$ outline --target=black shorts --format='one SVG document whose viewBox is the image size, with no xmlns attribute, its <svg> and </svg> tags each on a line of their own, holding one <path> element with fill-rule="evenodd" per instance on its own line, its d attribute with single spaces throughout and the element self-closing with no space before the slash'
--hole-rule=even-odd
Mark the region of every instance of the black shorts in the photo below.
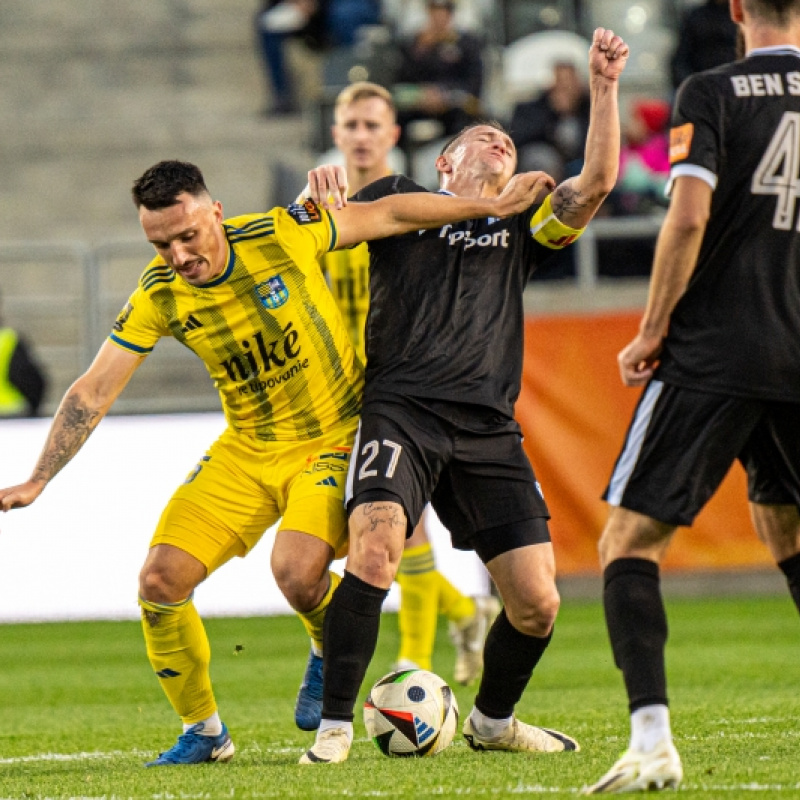
<svg viewBox="0 0 800 800">
<path fill-rule="evenodd" d="M 351 460 L 346 495 L 348 513 L 364 502 L 390 500 L 403 505 L 411 534 L 427 502 L 431 502 L 442 522 L 450 532 L 454 548 L 465 550 L 475 550 L 484 561 L 509 550 L 550 540 L 546 523 L 549 513 L 529 461 L 524 451 L 519 430 L 515 422 L 481 407 L 399 397 L 390 400 L 370 401 L 364 406 Z"/>
<path fill-rule="evenodd" d="M 716 490 L 735 460 L 742 462 L 748 477 L 748 497 L 751 502 L 769 505 L 800 505 L 800 404 L 734 397 L 691 390 L 652 380 L 642 394 L 608 486 L 603 496 L 611 505 L 623 507 L 671 525 L 689 525 Z"/>
</svg>

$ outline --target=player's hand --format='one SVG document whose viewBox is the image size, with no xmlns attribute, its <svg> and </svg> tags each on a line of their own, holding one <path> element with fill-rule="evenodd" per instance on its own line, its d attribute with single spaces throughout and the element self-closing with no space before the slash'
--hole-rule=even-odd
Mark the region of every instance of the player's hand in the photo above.
<svg viewBox="0 0 800 800">
<path fill-rule="evenodd" d="M 640 334 L 618 353 L 617 360 L 623 385 L 634 387 L 643 385 L 649 381 L 652 377 L 662 349 L 662 336 L 650 337 Z"/>
<path fill-rule="evenodd" d="M 594 31 L 592 44 L 589 53 L 589 68 L 590 76 L 602 77 L 612 81 L 616 81 L 624 69 L 629 55 L 629 47 L 622 39 L 610 30 L 602 28 L 598 28 Z"/>
<path fill-rule="evenodd" d="M 346 170 L 342 165 L 324 165 L 308 171 L 308 186 L 311 198 L 319 205 L 328 210 L 343 208 L 347 203 L 348 186 Z"/>
<path fill-rule="evenodd" d="M 0 510 L 5 512 L 17 508 L 21 508 L 29 505 L 40 495 L 46 485 L 38 481 L 30 480 L 22 484 L 0 490 Z"/>
<path fill-rule="evenodd" d="M 536 171 L 516 174 L 512 177 L 502 192 L 496 199 L 496 216 L 503 218 L 521 213 L 527 209 L 543 196 L 552 191 L 555 186 L 555 180 L 545 172 Z"/>
</svg>

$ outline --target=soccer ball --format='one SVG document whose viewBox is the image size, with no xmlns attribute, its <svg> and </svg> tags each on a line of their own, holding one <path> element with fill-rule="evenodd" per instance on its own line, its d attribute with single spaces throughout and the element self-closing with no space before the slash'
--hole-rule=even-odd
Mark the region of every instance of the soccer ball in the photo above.
<svg viewBox="0 0 800 800">
<path fill-rule="evenodd" d="M 385 676 L 374 684 L 364 705 L 364 721 L 367 732 L 383 755 L 394 757 L 419 757 L 436 755 L 451 744 L 457 729 L 459 713 L 456 699 L 450 686 L 440 677 L 429 671 L 413 669 L 393 672 Z"/>
</svg>

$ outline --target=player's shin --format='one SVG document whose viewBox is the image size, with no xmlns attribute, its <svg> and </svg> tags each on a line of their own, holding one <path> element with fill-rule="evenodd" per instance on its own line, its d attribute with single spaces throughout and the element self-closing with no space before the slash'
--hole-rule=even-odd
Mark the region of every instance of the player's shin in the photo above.
<svg viewBox="0 0 800 800">
<path fill-rule="evenodd" d="M 552 632 L 545 637 L 537 637 L 524 634 L 512 626 L 504 608 L 496 618 L 488 634 L 484 648 L 484 669 L 475 703 L 476 708 L 485 716 L 497 720 L 510 718 L 528 683 L 535 668 L 551 640 Z"/>
<path fill-rule="evenodd" d="M 216 712 L 216 704 L 211 684 L 209 668 L 210 660 L 210 648 L 205 629 L 191 598 L 176 604 L 160 604 L 147 601 L 139 597 L 139 604 L 142 609 L 142 623 L 147 653 L 152 666 L 170 703 L 186 725 L 205 720 Z"/>
<path fill-rule="evenodd" d="M 307 632 L 313 644 L 316 653 L 321 654 L 323 650 L 323 628 L 325 616 L 334 592 L 341 582 L 341 576 L 329 570 L 329 586 L 322 599 L 316 607 L 308 612 L 297 612 L 297 613 Z"/>
<path fill-rule="evenodd" d="M 410 662 L 422 669 L 430 670 L 439 612 L 439 574 L 436 570 L 432 548 L 429 542 L 419 546 L 406 549 L 403 554 L 396 579 L 401 591 L 399 614 L 400 646 L 398 657 L 398 664 L 404 666 Z"/>
<path fill-rule="evenodd" d="M 664 654 L 668 632 L 667 620 L 660 589 L 659 566 L 652 561 L 640 558 L 620 558 L 611 562 L 604 571 L 604 589 L 603 598 L 607 627 L 616 664 L 623 674 L 631 712 L 648 705 L 667 705 L 667 698 Z"/>
<path fill-rule="evenodd" d="M 356 700 L 368 666 L 374 653 L 378 637 L 382 604 L 388 594 L 388 590 L 373 586 L 346 571 L 341 583 L 334 595 L 325 616 L 324 633 L 324 672 L 323 719 L 351 721 Z"/>
</svg>

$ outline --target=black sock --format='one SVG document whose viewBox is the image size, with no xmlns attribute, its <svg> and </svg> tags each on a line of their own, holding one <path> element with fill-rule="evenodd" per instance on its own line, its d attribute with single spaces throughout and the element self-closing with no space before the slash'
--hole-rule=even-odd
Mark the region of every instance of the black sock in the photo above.
<svg viewBox="0 0 800 800">
<path fill-rule="evenodd" d="M 374 653 L 378 637 L 382 604 L 389 591 L 368 584 L 346 570 L 342 581 L 336 589 L 326 612 L 323 628 L 323 717 L 336 720 L 352 721 L 355 703 L 368 666 Z"/>
<path fill-rule="evenodd" d="M 503 609 L 491 627 L 484 646 L 484 665 L 483 674 L 475 703 L 476 708 L 487 717 L 494 719 L 503 719 L 511 716 L 527 685 L 534 669 L 548 645 L 552 636 L 552 632 L 545 638 L 523 634 L 513 627 Z"/>
<path fill-rule="evenodd" d="M 603 596 L 606 622 L 616 665 L 622 671 L 631 712 L 643 706 L 653 704 L 667 704 L 664 652 L 668 633 L 667 620 L 660 589 L 659 566 L 652 561 L 640 558 L 620 558 L 611 562 L 604 571 L 604 592 Z"/>
<path fill-rule="evenodd" d="M 783 560 L 778 563 L 778 567 L 782 570 L 786 577 L 790 593 L 795 604 L 800 612 L 800 553 Z"/>
</svg>

